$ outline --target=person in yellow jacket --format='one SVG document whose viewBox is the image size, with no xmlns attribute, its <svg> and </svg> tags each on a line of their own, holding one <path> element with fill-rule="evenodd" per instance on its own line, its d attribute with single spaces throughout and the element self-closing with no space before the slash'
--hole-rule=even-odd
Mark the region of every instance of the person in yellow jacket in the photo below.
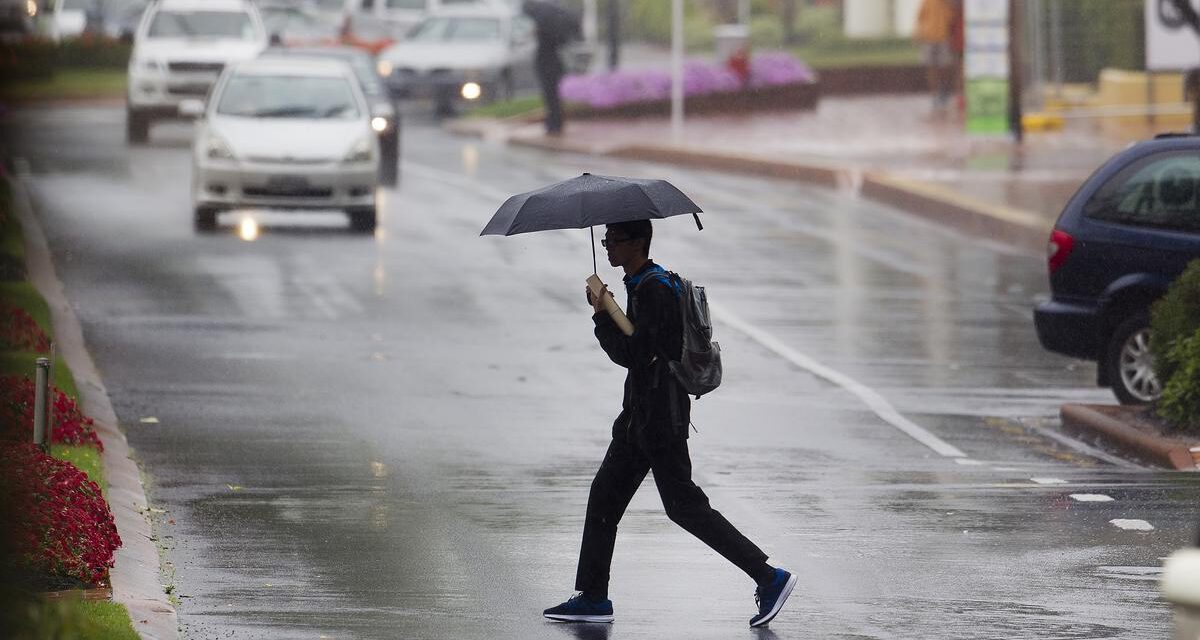
<svg viewBox="0 0 1200 640">
<path fill-rule="evenodd" d="M 955 85 L 952 76 L 956 67 L 956 56 L 952 45 L 959 6 L 954 0 L 923 0 L 918 11 L 914 39 L 921 44 L 924 61 L 927 67 L 927 77 L 929 89 L 934 98 L 934 106 L 936 110 L 944 109 L 949 103 Z"/>
</svg>

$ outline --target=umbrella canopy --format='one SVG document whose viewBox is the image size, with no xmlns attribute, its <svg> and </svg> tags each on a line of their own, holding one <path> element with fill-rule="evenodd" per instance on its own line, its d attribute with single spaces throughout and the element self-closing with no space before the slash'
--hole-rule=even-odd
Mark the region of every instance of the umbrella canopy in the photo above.
<svg viewBox="0 0 1200 640">
<path fill-rule="evenodd" d="M 539 42 L 557 47 L 569 42 L 582 39 L 581 15 L 566 7 L 546 0 L 525 0 L 522 4 L 522 11 L 534 21 L 537 29 Z"/>
<path fill-rule="evenodd" d="M 629 178 L 585 173 L 580 176 L 511 197 L 499 208 L 480 235 L 509 235 L 546 230 L 580 228 L 630 221 L 662 218 L 685 214 L 694 214 L 698 227 L 701 208 L 666 180 Z"/>
</svg>

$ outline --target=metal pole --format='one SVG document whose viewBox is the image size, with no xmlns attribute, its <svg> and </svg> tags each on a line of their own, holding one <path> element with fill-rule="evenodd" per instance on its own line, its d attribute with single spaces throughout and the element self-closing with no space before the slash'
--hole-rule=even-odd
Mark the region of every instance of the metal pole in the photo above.
<svg viewBox="0 0 1200 640">
<path fill-rule="evenodd" d="M 1044 13 L 1041 0 L 1029 0 L 1029 11 L 1027 16 L 1028 26 L 1030 33 L 1030 43 L 1031 57 L 1029 65 L 1032 72 L 1030 80 L 1030 88 L 1034 98 L 1033 107 L 1039 111 L 1044 109 L 1045 87 L 1045 44 L 1043 36 L 1043 23 Z"/>
<path fill-rule="evenodd" d="M 684 111 L 683 106 L 683 23 L 684 17 L 683 0 L 672 0 L 672 44 L 671 59 L 672 75 L 671 98 L 671 124 L 672 138 L 676 141 L 682 140 Z"/>
<path fill-rule="evenodd" d="M 1052 66 L 1052 73 L 1055 84 L 1055 93 L 1056 97 L 1062 98 L 1064 79 L 1064 57 L 1062 27 L 1062 13 L 1060 0 L 1050 0 L 1051 4 L 1050 25 L 1050 42 Z"/>
<path fill-rule="evenodd" d="M 608 36 L 609 46 L 608 65 L 610 71 L 615 71 L 619 65 L 620 33 L 620 5 L 619 0 L 608 0 L 607 20 L 608 22 Z"/>
<path fill-rule="evenodd" d="M 1020 54 L 1023 35 L 1021 28 L 1020 0 L 1010 0 L 1009 5 L 1009 116 L 1010 130 L 1016 143 L 1021 144 L 1023 139 L 1022 71 L 1022 63 Z"/>
<path fill-rule="evenodd" d="M 45 451 L 49 449 L 48 419 L 48 384 L 50 360 L 44 357 L 38 357 L 36 361 L 35 396 L 34 411 L 34 426 L 33 441 Z"/>
</svg>

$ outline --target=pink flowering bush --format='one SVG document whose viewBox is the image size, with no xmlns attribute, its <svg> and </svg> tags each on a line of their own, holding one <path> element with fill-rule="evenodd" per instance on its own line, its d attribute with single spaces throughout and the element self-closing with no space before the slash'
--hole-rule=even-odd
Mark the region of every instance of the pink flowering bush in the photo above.
<svg viewBox="0 0 1200 640">
<path fill-rule="evenodd" d="M 671 72 L 655 69 L 640 69 L 566 76 L 560 86 L 562 98 L 567 102 L 583 104 L 593 108 L 610 108 L 631 104 L 666 100 L 670 98 L 671 84 Z M 813 82 L 817 76 L 801 61 L 786 53 L 765 53 L 751 56 L 749 86 L 755 88 Z M 738 91 L 743 88 L 738 76 L 730 68 L 696 60 L 689 60 L 684 63 L 683 78 L 683 93 L 688 97 Z"/>
<path fill-rule="evenodd" d="M 55 576 L 72 578 L 89 585 L 101 585 L 114 561 L 114 553 L 121 543 L 110 509 L 98 486 L 74 465 L 45 454 L 33 443 L 0 443 L 0 503 L 10 541 L 9 550 L 14 557 L 4 559 L 37 572 Z"/>
<path fill-rule="evenodd" d="M 0 304 L 0 350 L 31 351 L 42 353 L 47 353 L 50 348 L 50 339 L 26 311 L 18 307 Z"/>
</svg>

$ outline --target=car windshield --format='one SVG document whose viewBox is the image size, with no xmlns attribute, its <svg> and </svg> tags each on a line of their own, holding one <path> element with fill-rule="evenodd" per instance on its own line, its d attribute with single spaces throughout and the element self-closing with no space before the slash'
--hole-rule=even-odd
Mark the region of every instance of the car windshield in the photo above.
<svg viewBox="0 0 1200 640">
<path fill-rule="evenodd" d="M 218 114 L 232 116 L 258 118 L 349 119 L 360 117 L 360 111 L 349 82 L 344 78 L 285 75 L 239 74 L 229 79 L 221 93 L 217 109 Z"/>
<path fill-rule="evenodd" d="M 149 38 L 225 38 L 251 40 L 255 38 L 255 29 L 248 13 L 233 11 L 160 11 L 155 16 L 148 32 Z"/>
<path fill-rule="evenodd" d="M 500 20 L 491 18 L 434 17 L 422 22 L 410 35 L 410 39 L 414 41 L 489 41 L 499 39 L 501 34 Z"/>
</svg>

